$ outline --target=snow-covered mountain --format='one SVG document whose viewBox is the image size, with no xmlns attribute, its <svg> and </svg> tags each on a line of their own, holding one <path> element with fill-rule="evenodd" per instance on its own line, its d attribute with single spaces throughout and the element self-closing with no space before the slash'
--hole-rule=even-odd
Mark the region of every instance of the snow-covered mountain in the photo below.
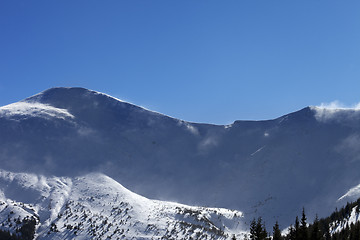
<svg viewBox="0 0 360 240">
<path fill-rule="evenodd" d="M 337 205 L 341 204 L 338 199 L 350 189 L 360 183 L 358 171 L 360 164 L 360 111 L 355 110 L 308 107 L 301 110 L 272 120 L 262 121 L 236 121 L 230 125 L 217 125 L 192 123 L 172 118 L 119 100 L 105 94 L 81 88 L 53 88 L 19 102 L 5 106 L 0 108 L 0 161 L 2 169 L 13 172 L 24 172 L 47 176 L 54 176 L 72 178 L 94 172 L 103 173 L 133 191 L 148 198 L 174 201 L 192 205 L 218 207 L 241 210 L 244 214 L 244 223 L 248 223 L 253 217 L 262 216 L 269 227 L 277 219 L 283 228 L 289 225 L 302 208 L 306 207 L 310 220 L 316 213 L 321 217 L 331 213 Z"/>
<path fill-rule="evenodd" d="M 22 226 L 22 219 L 34 219 L 36 223 L 36 239 L 227 239 L 236 234 L 240 237 L 245 234 L 246 228 L 243 224 L 241 212 L 218 208 L 193 207 L 175 203 L 153 200 L 148 199 L 131 192 L 112 179 L 102 174 L 96 173 L 90 174 L 80 177 L 47 177 L 39 175 L 22 173 L 13 173 L 1 170 L 0 175 L 0 229 L 9 230 L 13 233 Z"/>
</svg>

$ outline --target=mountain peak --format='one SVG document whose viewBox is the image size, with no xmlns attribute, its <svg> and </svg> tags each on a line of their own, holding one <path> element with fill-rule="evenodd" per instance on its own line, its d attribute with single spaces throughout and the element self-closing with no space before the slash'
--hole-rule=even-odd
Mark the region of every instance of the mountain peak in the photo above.
<svg viewBox="0 0 360 240">
<path fill-rule="evenodd" d="M 168 118 L 171 118 L 163 114 L 152 111 L 140 106 L 121 100 L 117 98 L 104 93 L 80 87 L 55 87 L 46 90 L 35 95 L 25 99 L 24 102 L 38 102 L 44 104 L 50 105 L 59 108 L 66 109 L 73 113 L 87 111 L 102 111 L 111 112 L 119 114 L 127 114 L 133 111 L 137 112 L 141 114 L 147 114 L 161 116 Z"/>
<path fill-rule="evenodd" d="M 91 110 L 95 111 L 101 108 L 106 109 L 110 111 L 110 109 L 117 110 L 121 108 L 122 111 L 127 110 L 134 110 L 145 111 L 143 108 L 116 98 L 104 93 L 99 92 L 79 87 L 55 87 L 46 90 L 40 93 L 25 99 L 23 102 L 38 102 L 44 104 L 50 105 L 54 107 L 65 109 L 75 113 L 80 112 L 87 110 Z"/>
<path fill-rule="evenodd" d="M 106 97 L 121 102 L 124 102 L 120 100 L 104 93 L 99 92 L 92 90 L 80 87 L 54 87 L 41 92 L 35 95 L 25 99 L 24 101 L 32 102 L 34 101 L 51 103 L 52 102 L 57 102 L 61 100 L 61 101 L 66 102 L 66 100 L 74 100 L 74 98 L 78 100 L 83 99 L 90 100 L 94 100 L 94 98 L 99 96 L 102 97 Z"/>
<path fill-rule="evenodd" d="M 285 117 L 288 118 L 303 120 L 308 119 L 312 119 L 314 116 L 314 111 L 309 106 L 304 108 L 303 108 L 299 110 L 285 115 L 279 118 L 280 119 Z"/>
</svg>

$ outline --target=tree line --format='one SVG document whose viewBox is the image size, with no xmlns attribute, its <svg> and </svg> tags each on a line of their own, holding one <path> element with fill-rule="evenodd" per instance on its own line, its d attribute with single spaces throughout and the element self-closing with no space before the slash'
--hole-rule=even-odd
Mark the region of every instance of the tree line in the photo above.
<svg viewBox="0 0 360 240">
<path fill-rule="evenodd" d="M 22 220 L 23 221 L 17 220 L 17 224 L 21 225 L 21 227 L 17 229 L 16 229 L 15 233 L 11 233 L 10 231 L 6 230 L 0 230 L 0 239 L 3 240 L 30 240 L 34 239 L 36 223 L 36 219 L 33 217 L 30 218 L 26 217 Z"/>
<path fill-rule="evenodd" d="M 253 240 L 345 240 L 360 240 L 360 222 L 345 224 L 341 230 L 334 233 L 330 234 L 330 226 L 332 223 L 339 224 L 346 219 L 350 217 L 351 212 L 355 208 L 357 214 L 360 214 L 360 197 L 358 200 L 347 204 L 339 210 L 337 209 L 328 217 L 319 219 L 317 215 L 312 223 L 308 223 L 304 207 L 301 214 L 301 219 L 297 216 L 294 222 L 288 229 L 287 234 L 282 235 L 278 222 L 275 223 L 271 232 L 267 231 L 264 221 L 261 217 L 252 220 L 250 224 L 250 239 Z M 236 236 L 233 236 L 232 240 L 236 240 Z"/>
</svg>

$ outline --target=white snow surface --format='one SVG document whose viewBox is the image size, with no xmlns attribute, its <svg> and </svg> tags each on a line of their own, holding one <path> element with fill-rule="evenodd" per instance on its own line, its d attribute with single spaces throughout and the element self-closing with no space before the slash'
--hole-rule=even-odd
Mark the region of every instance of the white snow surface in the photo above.
<svg viewBox="0 0 360 240">
<path fill-rule="evenodd" d="M 360 184 L 350 189 L 342 196 L 338 199 L 338 201 L 342 201 L 346 200 L 350 202 L 350 201 L 354 201 L 358 199 L 360 196 Z"/>
<path fill-rule="evenodd" d="M 13 173 L 8 171 L 0 170 L 0 224 L 1 228 L 15 232 L 19 225 L 12 224 L 15 220 L 33 216 L 37 219 L 36 238 L 41 239 L 159 239 L 163 237 L 170 239 L 228 239 L 235 233 L 239 240 L 246 235 L 246 227 L 243 223 L 243 214 L 239 211 L 217 208 L 196 207 L 170 202 L 151 200 L 129 191 L 117 182 L 106 175 L 95 173 L 89 174 L 79 177 L 47 177 L 33 174 L 21 173 Z"/>
<path fill-rule="evenodd" d="M 335 233 L 338 233 L 342 231 L 347 226 L 351 226 L 349 225 L 354 224 L 359 221 L 359 211 L 355 210 L 360 206 L 355 206 L 357 207 L 353 207 L 349 216 L 348 216 L 344 219 L 340 221 L 331 222 L 329 225 L 329 231 L 331 235 Z"/>
<path fill-rule="evenodd" d="M 7 117 L 15 116 L 19 115 L 35 117 L 52 118 L 58 118 L 62 119 L 69 118 L 73 118 L 75 117 L 71 114 L 65 109 L 57 108 L 50 105 L 40 103 L 36 102 L 29 102 L 23 101 L 21 102 L 14 103 L 1 107 L 0 108 L 0 117 L 4 116 Z"/>
</svg>

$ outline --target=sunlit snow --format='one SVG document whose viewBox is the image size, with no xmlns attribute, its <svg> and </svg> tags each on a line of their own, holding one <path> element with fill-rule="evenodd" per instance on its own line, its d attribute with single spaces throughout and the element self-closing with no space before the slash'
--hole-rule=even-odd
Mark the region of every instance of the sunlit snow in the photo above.
<svg viewBox="0 0 360 240">
<path fill-rule="evenodd" d="M 65 109 L 57 108 L 49 105 L 36 102 L 28 102 L 22 101 L 24 102 L 19 102 L 0 107 L 0 116 L 4 116 L 7 117 L 17 115 L 21 115 L 35 117 L 52 117 L 64 119 L 67 118 L 73 118 L 75 117 L 71 114 Z"/>
</svg>

